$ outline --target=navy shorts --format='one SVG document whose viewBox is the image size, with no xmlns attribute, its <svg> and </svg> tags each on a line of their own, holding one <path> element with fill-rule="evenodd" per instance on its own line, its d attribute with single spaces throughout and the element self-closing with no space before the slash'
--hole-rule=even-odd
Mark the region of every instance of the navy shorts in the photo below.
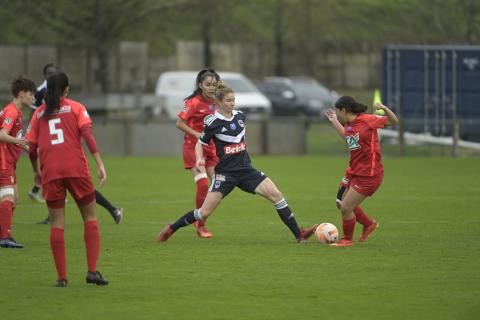
<svg viewBox="0 0 480 320">
<path fill-rule="evenodd" d="M 257 170 L 253 168 L 250 168 L 235 172 L 223 173 L 215 173 L 210 187 L 208 192 L 220 192 L 225 198 L 235 187 L 239 187 L 242 190 L 249 193 L 255 194 L 255 190 L 262 181 L 268 177 L 264 173 Z"/>
</svg>

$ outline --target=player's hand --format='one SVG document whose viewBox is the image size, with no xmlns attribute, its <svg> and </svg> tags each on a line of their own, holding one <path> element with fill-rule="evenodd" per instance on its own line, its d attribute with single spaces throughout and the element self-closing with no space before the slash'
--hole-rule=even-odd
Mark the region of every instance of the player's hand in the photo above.
<svg viewBox="0 0 480 320">
<path fill-rule="evenodd" d="M 378 102 L 373 105 L 374 111 L 378 110 L 382 110 L 386 111 L 384 110 L 388 109 L 388 107 L 379 102 Z"/>
<path fill-rule="evenodd" d="M 29 149 L 29 141 L 24 138 L 19 138 L 17 144 L 18 145 L 23 149 L 27 151 L 28 153 Z"/>
<path fill-rule="evenodd" d="M 203 158 L 199 159 L 197 159 L 196 162 L 196 167 L 205 167 L 205 159 Z"/>
<path fill-rule="evenodd" d="M 101 188 L 105 184 L 107 177 L 107 175 L 104 167 L 102 166 L 97 169 L 97 174 L 99 181 L 99 185 Z"/>
<path fill-rule="evenodd" d="M 337 120 L 337 116 L 335 111 L 332 109 L 328 109 L 324 114 L 330 122 L 332 122 L 336 120 Z"/>
</svg>

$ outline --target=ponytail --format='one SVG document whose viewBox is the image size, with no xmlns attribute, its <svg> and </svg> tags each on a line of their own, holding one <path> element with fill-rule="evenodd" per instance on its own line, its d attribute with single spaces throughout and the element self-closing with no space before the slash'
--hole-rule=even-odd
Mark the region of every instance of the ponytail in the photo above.
<svg viewBox="0 0 480 320">
<path fill-rule="evenodd" d="M 367 111 L 368 107 L 359 102 L 355 101 L 355 99 L 349 96 L 341 96 L 335 103 L 335 108 L 340 109 L 345 109 L 347 113 L 352 113 L 357 115 L 363 113 Z"/>
<path fill-rule="evenodd" d="M 59 110 L 60 106 L 60 100 L 64 94 L 66 89 L 69 85 L 69 81 L 67 76 L 64 72 L 57 73 L 59 74 L 52 75 L 47 78 L 47 88 L 44 99 L 46 104 L 45 115 L 47 118 L 53 115 Z"/>
</svg>

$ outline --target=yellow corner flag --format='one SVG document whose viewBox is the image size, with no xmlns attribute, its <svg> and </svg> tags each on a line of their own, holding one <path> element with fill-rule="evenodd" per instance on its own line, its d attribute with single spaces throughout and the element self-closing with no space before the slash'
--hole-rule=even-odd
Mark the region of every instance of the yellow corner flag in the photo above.
<svg viewBox="0 0 480 320">
<path fill-rule="evenodd" d="M 375 89 L 374 93 L 373 104 L 374 105 L 378 103 L 381 103 L 381 93 L 379 89 Z"/>
</svg>

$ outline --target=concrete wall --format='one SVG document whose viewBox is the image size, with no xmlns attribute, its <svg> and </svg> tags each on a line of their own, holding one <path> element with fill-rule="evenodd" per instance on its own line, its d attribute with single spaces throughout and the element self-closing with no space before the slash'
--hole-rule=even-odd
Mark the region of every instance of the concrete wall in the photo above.
<svg viewBox="0 0 480 320">
<path fill-rule="evenodd" d="M 112 119 L 94 119 L 93 133 L 102 154 L 113 155 L 152 156 L 175 155 L 182 155 L 183 133 L 176 127 L 174 122 L 162 119 L 154 120 Z M 261 154 L 265 153 L 290 155 L 297 154 L 302 154 L 306 153 L 305 138 L 305 121 L 301 119 L 289 118 L 275 118 L 268 121 L 249 121 L 247 127 L 246 138 L 248 151 L 252 154 Z"/>
</svg>

